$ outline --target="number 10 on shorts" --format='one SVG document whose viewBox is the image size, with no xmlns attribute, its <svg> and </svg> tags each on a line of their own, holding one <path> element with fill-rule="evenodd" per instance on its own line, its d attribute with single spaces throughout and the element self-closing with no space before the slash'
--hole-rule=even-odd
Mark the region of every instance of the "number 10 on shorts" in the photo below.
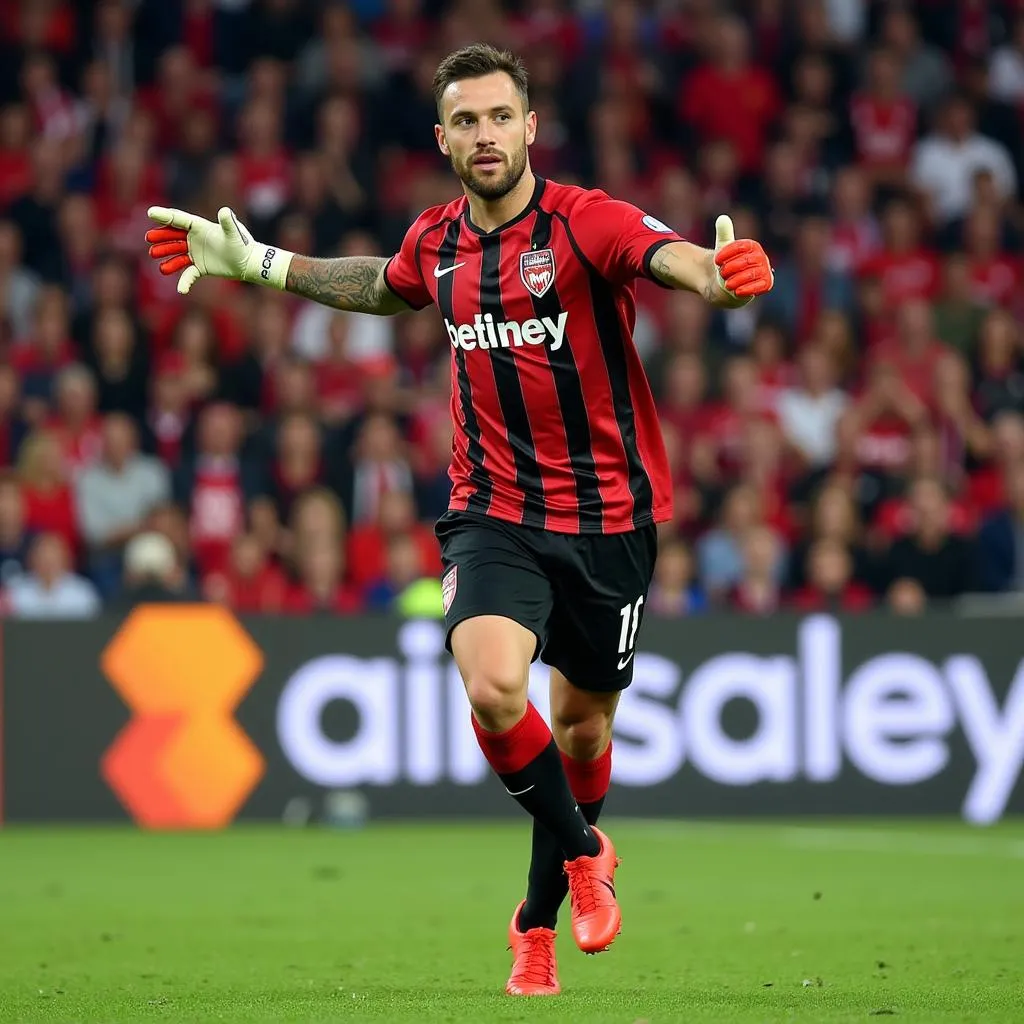
<svg viewBox="0 0 1024 1024">
<path fill-rule="evenodd" d="M 619 638 L 618 652 L 620 656 L 618 667 L 620 671 L 624 669 L 633 656 L 641 611 L 644 601 L 644 596 L 640 595 L 634 603 L 627 604 L 620 609 L 621 626 Z"/>
</svg>

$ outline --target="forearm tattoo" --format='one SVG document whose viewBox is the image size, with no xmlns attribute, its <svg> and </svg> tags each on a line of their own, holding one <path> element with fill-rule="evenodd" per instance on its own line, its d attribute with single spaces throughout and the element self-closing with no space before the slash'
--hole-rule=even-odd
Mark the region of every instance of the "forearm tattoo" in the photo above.
<svg viewBox="0 0 1024 1024">
<path fill-rule="evenodd" d="M 292 258 L 287 275 L 286 288 L 290 292 L 337 309 L 383 315 L 390 315 L 409 309 L 408 305 L 396 296 L 384 283 L 383 268 L 387 260 L 381 257 L 346 257 L 327 259 L 313 258 L 297 254 Z"/>
</svg>

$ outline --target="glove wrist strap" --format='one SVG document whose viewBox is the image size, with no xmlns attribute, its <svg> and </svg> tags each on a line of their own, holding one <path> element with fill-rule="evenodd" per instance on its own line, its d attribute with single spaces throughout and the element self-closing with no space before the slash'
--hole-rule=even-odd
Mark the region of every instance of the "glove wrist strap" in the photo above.
<svg viewBox="0 0 1024 1024">
<path fill-rule="evenodd" d="M 280 248 L 259 243 L 254 243 L 255 251 L 249 258 L 243 279 L 250 283 L 272 287 L 281 291 L 285 290 L 288 270 L 294 253 Z"/>
</svg>

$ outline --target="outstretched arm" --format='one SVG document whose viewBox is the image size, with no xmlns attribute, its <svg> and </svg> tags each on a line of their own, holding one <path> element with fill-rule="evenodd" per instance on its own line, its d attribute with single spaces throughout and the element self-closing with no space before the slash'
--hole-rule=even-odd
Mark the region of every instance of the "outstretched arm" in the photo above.
<svg viewBox="0 0 1024 1024">
<path fill-rule="evenodd" d="M 346 257 L 334 259 L 315 259 L 257 242 L 229 207 L 220 208 L 217 223 L 180 210 L 152 207 L 148 215 L 161 226 L 146 233 L 151 258 L 161 260 L 159 270 L 166 275 L 181 272 L 176 287 L 180 294 L 186 294 L 201 276 L 217 276 L 286 290 L 337 309 L 385 315 L 401 312 L 411 308 L 389 288 L 384 277 L 385 257 Z"/>
<path fill-rule="evenodd" d="M 703 296 L 710 303 L 721 308 L 737 308 L 745 305 L 758 295 L 766 293 L 773 286 L 774 276 L 767 256 L 759 242 L 748 239 L 736 241 L 731 218 L 723 215 L 716 221 L 716 245 L 714 250 L 705 249 L 685 241 L 675 241 L 661 246 L 651 258 L 650 269 L 656 278 L 670 287 L 693 291 Z"/>
<path fill-rule="evenodd" d="M 379 257 L 344 257 L 329 259 L 313 258 L 295 254 L 290 261 L 286 276 L 285 287 L 287 291 L 338 309 L 382 315 L 391 315 L 411 308 L 388 287 L 384 277 L 384 268 L 389 260 Z"/>
</svg>

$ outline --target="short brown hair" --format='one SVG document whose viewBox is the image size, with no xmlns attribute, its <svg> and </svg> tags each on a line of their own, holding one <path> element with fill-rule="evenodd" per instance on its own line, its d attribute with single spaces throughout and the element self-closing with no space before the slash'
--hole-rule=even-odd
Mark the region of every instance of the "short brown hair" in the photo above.
<svg viewBox="0 0 1024 1024">
<path fill-rule="evenodd" d="M 477 43 L 462 48 L 446 56 L 439 64 L 433 79 L 433 90 L 439 118 L 443 120 L 441 108 L 443 94 L 451 83 L 465 79 L 476 78 L 499 72 L 507 74 L 512 80 L 521 99 L 525 111 L 529 109 L 527 71 L 520 58 L 508 50 L 501 50 L 489 44 Z"/>
</svg>

